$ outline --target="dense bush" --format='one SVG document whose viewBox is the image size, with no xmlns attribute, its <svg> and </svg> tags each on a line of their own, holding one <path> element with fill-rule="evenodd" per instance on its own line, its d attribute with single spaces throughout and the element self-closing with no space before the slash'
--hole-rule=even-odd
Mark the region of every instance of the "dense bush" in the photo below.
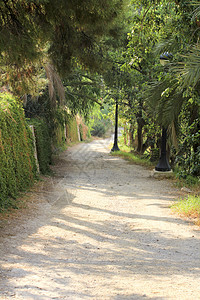
<svg viewBox="0 0 200 300">
<path fill-rule="evenodd" d="M 36 144 L 37 154 L 40 172 L 43 174 L 47 174 L 51 171 L 49 166 L 51 162 L 51 157 L 52 153 L 51 148 L 51 140 L 47 123 L 42 119 L 36 118 L 30 120 L 29 123 L 30 124 L 34 126 L 34 130 L 36 139 Z"/>
<path fill-rule="evenodd" d="M 32 136 L 31 130 L 29 128 L 25 119 L 23 109 L 20 103 L 9 93 L 0 93 L 0 210 L 14 204 L 14 199 L 18 196 L 19 192 L 23 191 L 32 184 L 36 176 L 37 170 L 34 155 Z"/>
<path fill-rule="evenodd" d="M 91 134 L 91 135 L 95 136 L 102 137 L 105 135 L 106 131 L 105 125 L 99 120 L 97 121 L 96 121 L 92 127 Z"/>
<path fill-rule="evenodd" d="M 29 96 L 26 104 L 24 108 L 26 117 L 32 120 L 43 120 L 47 124 L 49 129 L 48 134 L 51 140 L 51 145 L 54 153 L 61 150 L 65 147 L 66 139 L 73 142 L 78 141 L 78 130 L 76 120 L 64 107 L 57 105 L 52 105 L 49 96 L 47 89 L 37 100 Z"/>
<path fill-rule="evenodd" d="M 192 123 L 193 124 L 183 124 L 184 126 L 180 129 L 182 129 L 181 142 L 180 140 L 179 150 L 177 154 L 176 161 L 177 165 L 180 167 L 179 175 L 184 178 L 185 177 L 189 174 L 190 175 L 198 177 L 200 176 L 200 128 L 199 119 L 195 119 Z"/>
</svg>

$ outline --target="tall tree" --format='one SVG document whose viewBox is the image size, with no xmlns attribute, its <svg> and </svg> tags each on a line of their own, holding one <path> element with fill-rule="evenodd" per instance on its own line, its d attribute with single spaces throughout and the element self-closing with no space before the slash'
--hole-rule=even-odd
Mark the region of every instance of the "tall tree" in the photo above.
<svg viewBox="0 0 200 300">
<path fill-rule="evenodd" d="M 0 46 L 1 58 L 10 63 L 21 66 L 25 63 L 38 59 L 40 55 L 43 55 L 43 51 L 47 50 L 49 56 L 60 72 L 64 73 L 68 70 L 72 58 L 77 58 L 86 65 L 95 66 L 94 54 L 98 47 L 97 42 L 98 38 L 110 33 L 112 28 L 112 24 L 121 13 L 123 4 L 123 0 L 113 0 L 109 1 L 105 0 L 99 1 L 95 0 L 73 1 L 59 0 L 61 1 L 45 0 L 32 1 L 19 0 L 15 1 L 9 0 L 4 0 L 0 2 L 0 24 L 1 28 L 0 37 Z"/>
<path fill-rule="evenodd" d="M 67 75 L 72 67 L 78 62 L 86 68 L 96 71 L 99 70 L 102 62 L 102 48 L 98 45 L 103 36 L 116 34 L 115 27 L 123 11 L 124 0 L 103 0 L 99 1 L 95 0 L 73 1 L 62 0 L 58 1 L 50 0 L 39 0 L 35 1 L 17 0 L 2 0 L 0 3 L 0 69 L 2 76 L 2 81 L 12 83 L 18 79 L 22 82 L 28 81 L 34 86 L 35 82 L 30 80 L 37 77 L 41 72 L 40 68 L 49 62 L 54 65 L 55 70 L 63 77 Z M 28 84 L 25 84 L 25 89 Z"/>
</svg>

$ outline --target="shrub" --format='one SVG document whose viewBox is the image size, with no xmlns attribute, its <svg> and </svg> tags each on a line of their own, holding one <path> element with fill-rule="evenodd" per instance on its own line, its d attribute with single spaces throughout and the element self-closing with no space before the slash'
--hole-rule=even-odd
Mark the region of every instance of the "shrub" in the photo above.
<svg viewBox="0 0 200 300">
<path fill-rule="evenodd" d="M 0 93 L 0 209 L 1 209 L 16 205 L 14 200 L 18 196 L 19 192 L 23 191 L 33 183 L 36 177 L 37 170 L 34 155 L 32 134 L 25 119 L 23 109 L 20 103 L 10 93 Z"/>
<path fill-rule="evenodd" d="M 91 134 L 93 136 L 103 137 L 105 134 L 106 130 L 105 126 L 101 121 L 97 121 L 92 127 Z"/>
<path fill-rule="evenodd" d="M 192 121 L 191 124 L 188 124 L 190 120 L 182 124 L 181 131 L 181 138 L 179 142 L 179 150 L 177 154 L 176 159 L 175 161 L 180 170 L 180 177 L 188 176 L 186 175 L 191 175 L 196 177 L 200 177 L 200 142 L 199 144 L 200 138 L 200 125 L 199 118 L 198 118 Z"/>
<path fill-rule="evenodd" d="M 156 148 L 152 148 L 154 149 L 151 149 L 150 157 L 150 161 L 153 162 L 157 162 L 159 159 L 160 153 L 160 149 Z"/>
<path fill-rule="evenodd" d="M 48 139 L 50 136 L 52 146 L 55 151 L 62 149 L 65 143 L 65 132 L 64 127 L 67 122 L 68 118 L 68 114 L 65 109 L 61 107 L 53 105 L 49 97 L 47 89 L 37 100 L 29 96 L 26 104 L 24 108 L 26 117 L 32 120 L 37 120 L 35 126 L 39 125 L 40 120 L 44 124 L 48 125 L 48 135 Z M 45 131 L 47 132 L 46 128 Z"/>
</svg>

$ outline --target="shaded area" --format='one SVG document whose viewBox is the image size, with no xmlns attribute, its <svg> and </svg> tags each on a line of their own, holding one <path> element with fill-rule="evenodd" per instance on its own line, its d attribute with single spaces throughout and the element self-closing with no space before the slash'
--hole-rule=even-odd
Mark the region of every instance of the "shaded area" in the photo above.
<svg viewBox="0 0 200 300">
<path fill-rule="evenodd" d="M 44 203 L 37 218 L 28 222 L 24 231 L 7 239 L 5 245 L 1 245 L 1 272 L 0 295 L 14 299 L 108 299 L 195 299 L 194 296 L 199 294 L 200 252 L 200 234 L 191 229 L 185 221 L 168 214 L 168 205 L 173 199 L 176 191 L 172 189 L 166 181 L 163 185 L 161 194 L 160 182 L 150 177 L 148 172 L 141 167 L 130 165 L 121 159 L 109 157 L 107 146 L 102 145 L 98 140 L 91 144 L 79 145 L 62 154 L 54 167 L 55 175 L 48 183 L 43 185 L 37 197 L 43 197 Z"/>
</svg>

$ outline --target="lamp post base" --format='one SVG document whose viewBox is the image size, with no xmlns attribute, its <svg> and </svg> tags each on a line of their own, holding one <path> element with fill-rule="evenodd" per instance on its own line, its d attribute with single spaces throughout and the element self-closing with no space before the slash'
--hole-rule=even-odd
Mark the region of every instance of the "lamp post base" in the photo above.
<svg viewBox="0 0 200 300">
<path fill-rule="evenodd" d="M 152 172 L 151 176 L 155 178 L 162 179 L 167 178 L 171 178 L 175 175 L 174 174 L 172 170 L 168 171 L 157 171 L 155 168 Z"/>
<path fill-rule="evenodd" d="M 161 157 L 159 161 L 159 162 L 155 168 L 156 171 L 165 172 L 171 171 L 171 168 L 167 159 L 166 154 L 162 155 L 161 156 Z"/>
<path fill-rule="evenodd" d="M 111 152 L 120 151 L 119 147 L 118 147 L 117 143 L 114 143 L 113 148 L 112 146 Z"/>
</svg>

